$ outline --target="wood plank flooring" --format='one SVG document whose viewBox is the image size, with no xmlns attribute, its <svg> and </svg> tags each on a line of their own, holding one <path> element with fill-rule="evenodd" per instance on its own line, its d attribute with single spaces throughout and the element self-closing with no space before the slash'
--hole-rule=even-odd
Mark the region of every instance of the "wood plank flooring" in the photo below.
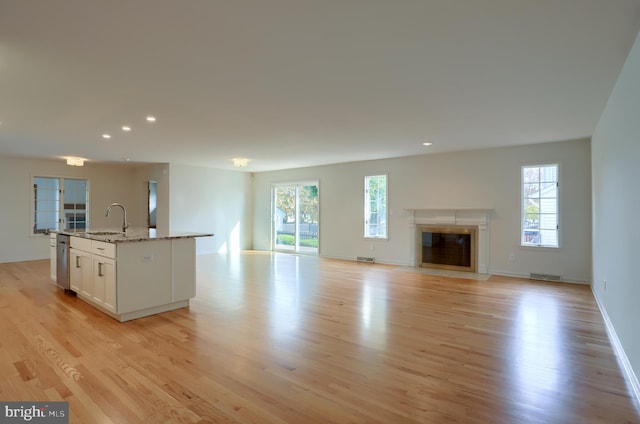
<svg viewBox="0 0 640 424">
<path fill-rule="evenodd" d="M 48 260 L 0 264 L 0 401 L 61 400 L 70 402 L 70 423 L 484 423 L 640 423 L 639 410 L 623 378 L 590 289 L 584 286 L 492 277 L 486 282 L 405 272 L 386 266 L 263 252 L 246 252 L 235 255 L 200 255 L 197 266 L 198 292 L 190 307 L 121 324 L 57 288 L 48 278 Z"/>
</svg>

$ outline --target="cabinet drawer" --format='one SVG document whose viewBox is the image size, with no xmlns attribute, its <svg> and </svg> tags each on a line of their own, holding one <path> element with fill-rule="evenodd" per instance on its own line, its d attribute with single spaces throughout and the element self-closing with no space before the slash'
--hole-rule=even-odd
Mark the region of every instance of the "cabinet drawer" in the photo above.
<svg viewBox="0 0 640 424">
<path fill-rule="evenodd" d="M 115 259 L 116 255 L 116 245 L 113 243 L 102 242 L 93 240 L 91 243 L 91 252 L 97 255 L 103 256 Z"/>
<path fill-rule="evenodd" d="M 86 251 L 89 252 L 91 251 L 91 240 L 79 237 L 70 237 L 70 247 L 80 250 Z"/>
</svg>

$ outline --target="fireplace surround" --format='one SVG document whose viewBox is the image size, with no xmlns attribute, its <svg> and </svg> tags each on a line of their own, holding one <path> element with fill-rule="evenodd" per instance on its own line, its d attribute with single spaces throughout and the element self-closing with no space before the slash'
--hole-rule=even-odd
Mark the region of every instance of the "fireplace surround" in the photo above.
<svg viewBox="0 0 640 424">
<path fill-rule="evenodd" d="M 481 273 L 489 273 L 489 239 L 488 230 L 490 223 L 491 209 L 404 209 L 408 214 L 408 221 L 411 240 L 409 266 L 422 267 L 432 267 L 431 264 L 422 263 L 422 240 L 423 228 L 449 229 L 455 232 L 462 230 L 464 235 L 465 230 L 475 230 L 475 253 L 470 254 L 475 260 L 475 265 L 464 269 L 454 268 L 448 268 L 458 270 Z"/>
</svg>

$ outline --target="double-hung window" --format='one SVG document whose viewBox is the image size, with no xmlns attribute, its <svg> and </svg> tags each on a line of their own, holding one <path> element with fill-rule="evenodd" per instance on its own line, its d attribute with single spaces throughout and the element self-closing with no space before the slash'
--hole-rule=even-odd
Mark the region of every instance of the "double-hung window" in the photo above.
<svg viewBox="0 0 640 424">
<path fill-rule="evenodd" d="M 387 175 L 377 175 L 375 176 L 365 176 L 364 204 L 364 237 L 369 238 L 387 238 Z"/>
<path fill-rule="evenodd" d="M 78 179 L 43 177 L 35 176 L 32 181 L 33 208 L 32 215 L 32 234 L 45 234 L 51 231 L 68 230 L 79 230 L 86 229 L 88 225 L 88 204 L 89 200 L 87 180 Z"/>
<path fill-rule="evenodd" d="M 559 210 L 558 193 L 559 189 L 558 170 L 558 164 L 547 164 L 543 165 L 522 166 L 521 183 L 521 246 L 559 247 Z"/>
</svg>

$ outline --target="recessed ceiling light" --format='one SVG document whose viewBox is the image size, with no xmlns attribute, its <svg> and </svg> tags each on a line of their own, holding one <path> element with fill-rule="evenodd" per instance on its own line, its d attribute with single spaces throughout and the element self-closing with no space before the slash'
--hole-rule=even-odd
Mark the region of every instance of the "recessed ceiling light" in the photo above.
<svg viewBox="0 0 640 424">
<path fill-rule="evenodd" d="M 131 127 L 126 125 L 124 126 L 123 126 L 120 128 L 124 131 L 131 131 Z"/>
<path fill-rule="evenodd" d="M 232 159 L 233 165 L 234 167 L 238 168 L 242 168 L 247 166 L 248 164 L 248 159 L 246 158 L 234 158 Z"/>
<path fill-rule="evenodd" d="M 429 142 L 425 142 L 421 144 L 424 146 L 430 146 L 434 143 Z"/>
<path fill-rule="evenodd" d="M 106 133 L 104 134 L 102 134 L 102 138 L 106 139 L 110 139 L 111 137 L 111 135 Z"/>
<path fill-rule="evenodd" d="M 66 160 L 67 165 L 72 166 L 78 166 L 80 167 L 84 165 L 85 158 L 75 157 L 67 157 Z"/>
<path fill-rule="evenodd" d="M 157 119 L 153 116 L 147 116 L 146 119 L 148 122 L 155 122 L 156 120 Z"/>
</svg>

